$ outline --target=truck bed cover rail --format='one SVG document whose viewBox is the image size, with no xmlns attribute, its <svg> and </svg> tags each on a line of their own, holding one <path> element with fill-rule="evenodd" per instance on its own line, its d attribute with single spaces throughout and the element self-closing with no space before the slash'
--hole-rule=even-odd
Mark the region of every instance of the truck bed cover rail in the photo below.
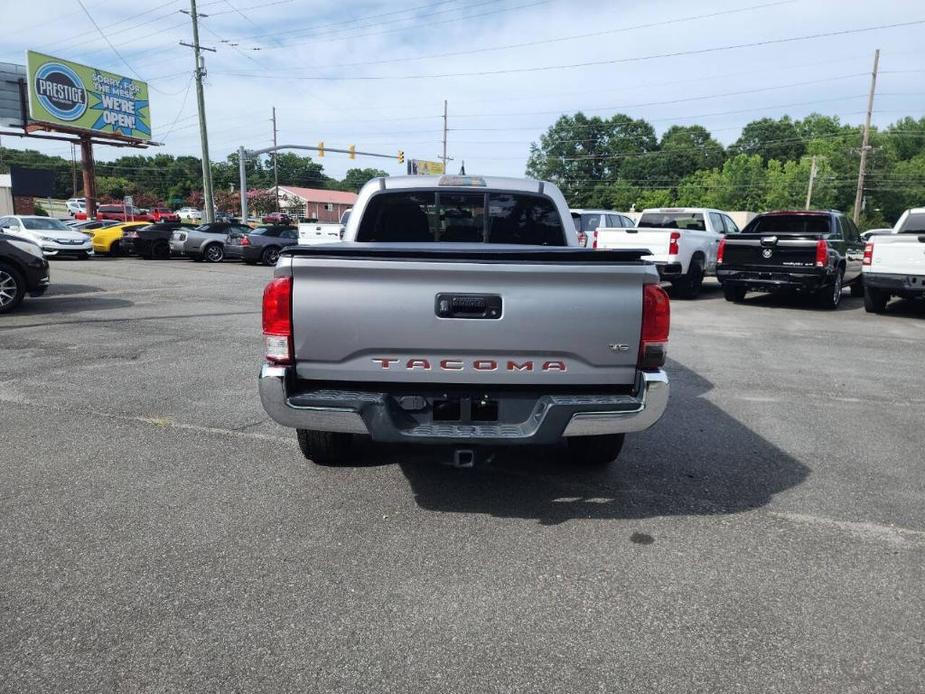
<svg viewBox="0 0 925 694">
<path fill-rule="evenodd" d="M 434 244 L 430 247 L 419 244 L 356 244 L 342 243 L 329 245 L 301 246 L 291 246 L 282 250 L 280 256 L 327 258 L 394 260 L 431 260 L 444 262 L 517 263 L 644 263 L 641 258 L 650 252 L 646 248 L 607 250 L 595 250 L 577 247 L 558 246 L 554 247 L 476 244 Z"/>
</svg>

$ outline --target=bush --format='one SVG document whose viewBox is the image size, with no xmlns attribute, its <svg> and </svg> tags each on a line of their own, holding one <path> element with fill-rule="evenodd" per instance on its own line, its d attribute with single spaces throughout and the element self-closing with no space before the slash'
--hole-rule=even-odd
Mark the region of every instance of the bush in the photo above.
<svg viewBox="0 0 925 694">
<path fill-rule="evenodd" d="M 42 216 L 46 217 L 50 216 L 49 214 L 40 203 L 34 201 L 33 208 L 33 214 L 37 216 Z"/>
</svg>

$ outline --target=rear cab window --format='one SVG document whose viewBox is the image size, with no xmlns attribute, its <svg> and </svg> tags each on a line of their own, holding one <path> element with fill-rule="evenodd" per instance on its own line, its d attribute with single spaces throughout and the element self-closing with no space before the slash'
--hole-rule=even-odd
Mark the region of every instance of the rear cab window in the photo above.
<svg viewBox="0 0 925 694">
<path fill-rule="evenodd" d="M 743 233 L 768 234 L 797 234 L 824 235 L 834 233 L 829 217 L 825 215 L 766 215 L 755 217 L 745 228 Z"/>
<path fill-rule="evenodd" d="M 898 228 L 897 233 L 910 233 L 921 234 L 925 233 L 925 213 L 909 213 L 906 217 L 899 229 Z"/>
<path fill-rule="evenodd" d="M 679 212 L 650 212 L 642 214 L 636 226 L 640 228 L 657 228 L 687 230 L 706 231 L 706 225 L 703 213 Z"/>
<path fill-rule="evenodd" d="M 567 245 L 565 232 L 556 205 L 547 197 L 530 193 L 484 192 L 445 190 L 410 190 L 379 193 L 371 198 L 362 216 L 356 238 L 357 242 L 480 243 L 561 246 Z"/>
</svg>

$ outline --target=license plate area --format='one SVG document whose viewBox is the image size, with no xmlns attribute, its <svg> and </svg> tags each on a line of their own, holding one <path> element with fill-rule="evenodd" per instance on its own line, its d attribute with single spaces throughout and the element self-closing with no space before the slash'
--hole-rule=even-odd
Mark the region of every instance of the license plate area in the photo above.
<svg viewBox="0 0 925 694">
<path fill-rule="evenodd" d="M 478 423 L 497 422 L 499 417 L 499 401 L 484 397 L 475 397 L 462 396 L 460 397 L 434 398 L 431 405 L 432 422 Z"/>
</svg>

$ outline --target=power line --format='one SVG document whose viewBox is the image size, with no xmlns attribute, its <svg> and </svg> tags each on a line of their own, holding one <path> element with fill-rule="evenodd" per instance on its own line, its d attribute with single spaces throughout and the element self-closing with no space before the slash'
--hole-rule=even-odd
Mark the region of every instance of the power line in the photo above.
<svg viewBox="0 0 925 694">
<path fill-rule="evenodd" d="M 792 4 L 797 0 L 778 0 L 773 2 L 728 10 L 723 10 L 704 14 L 688 16 L 588 33 L 496 46 L 433 54 L 376 61 L 376 65 L 424 60 L 506 50 L 579 40 L 651 28 L 745 12 L 788 4 Z M 368 65 L 369 61 L 365 62 L 332 64 L 315 66 L 319 68 L 341 68 L 363 66 Z"/>
<path fill-rule="evenodd" d="M 145 81 L 143 77 L 139 75 L 110 41 L 106 34 L 102 30 L 87 9 L 82 0 L 76 0 L 90 21 L 104 40 L 116 55 L 135 76 L 140 80 Z"/>
<path fill-rule="evenodd" d="M 507 7 L 436 21 L 427 21 L 427 26 L 429 30 L 435 26 L 484 17 L 547 4 L 553 0 L 536 0 L 529 3 Z M 366 33 L 343 35 L 336 32 L 328 32 L 333 38 L 326 38 L 322 35 L 319 39 L 313 36 L 313 43 L 327 43 L 344 40 L 352 40 L 374 36 L 378 36 L 407 31 L 408 27 L 401 27 L 394 29 Z M 481 2 L 471 3 L 463 8 L 453 8 L 432 13 L 419 18 L 424 19 L 448 12 L 467 10 L 484 5 L 494 3 L 499 0 L 485 0 Z M 371 24 L 368 26 L 378 26 L 403 21 L 409 18 L 402 18 L 379 23 Z M 277 46 L 267 46 L 266 50 L 272 50 L 288 47 L 292 42 L 288 43 L 284 42 Z M 314 29 L 289 35 L 294 39 L 306 34 L 315 34 Z"/>
<path fill-rule="evenodd" d="M 821 32 L 778 39 L 771 39 L 706 48 L 587 62 L 580 63 L 462 72 L 407 75 L 360 75 L 356 76 L 332 75 L 301 76 L 293 75 L 259 75 L 264 79 L 276 79 L 318 81 L 367 81 L 410 80 L 464 77 L 480 77 L 507 74 L 519 74 L 540 72 L 552 70 L 572 69 L 638 62 L 695 55 L 700 55 L 747 48 L 784 44 L 803 41 L 920 25 L 925 23 L 925 19 L 827 32 Z M 254 76 L 246 73 L 222 73 L 233 76 Z"/>
</svg>

